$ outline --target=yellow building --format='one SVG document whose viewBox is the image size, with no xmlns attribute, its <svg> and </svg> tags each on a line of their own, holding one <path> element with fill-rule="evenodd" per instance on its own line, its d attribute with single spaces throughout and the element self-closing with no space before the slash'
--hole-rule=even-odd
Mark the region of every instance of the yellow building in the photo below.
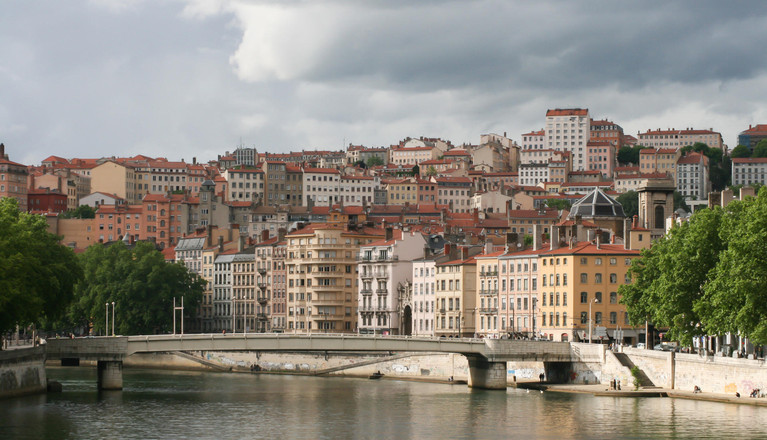
<svg viewBox="0 0 767 440">
<path fill-rule="evenodd" d="M 620 286 L 630 281 L 627 276 L 631 261 L 639 256 L 640 251 L 630 249 L 623 245 L 612 245 L 587 242 L 577 242 L 570 246 L 541 252 L 538 261 L 538 269 L 540 276 L 540 295 L 538 303 L 539 325 L 537 333 L 547 339 L 557 341 L 589 341 L 589 323 L 592 327 L 592 340 L 606 340 L 614 338 L 616 329 L 623 329 L 625 342 L 631 342 L 638 335 L 629 325 L 625 306 L 619 303 L 620 298 L 617 292 Z"/>
<path fill-rule="evenodd" d="M 499 257 L 505 254 L 505 250 L 492 253 L 475 256 L 478 271 L 477 272 L 475 290 L 476 294 L 475 303 L 477 306 L 477 323 L 476 334 L 484 336 L 499 336 Z"/>
<path fill-rule="evenodd" d="M 387 203 L 390 205 L 394 205 L 417 204 L 418 196 L 418 184 L 414 178 L 405 178 L 401 179 L 393 179 L 383 180 L 382 183 L 387 192 Z"/>
<path fill-rule="evenodd" d="M 476 288 L 477 262 L 474 257 L 466 257 L 467 248 L 461 248 L 462 258 L 437 264 L 435 280 L 436 289 L 435 294 L 435 335 L 451 337 L 470 337 L 474 336 L 476 329 L 475 321 L 477 317 L 476 303 L 477 297 Z"/>
<path fill-rule="evenodd" d="M 360 246 L 383 238 L 384 230 L 363 227 L 358 229 L 350 230 L 345 227 L 325 224 L 313 224 L 287 235 L 287 256 L 285 261 L 287 272 L 287 325 L 286 332 L 305 334 L 315 332 L 355 332 L 357 317 L 357 256 Z"/>
</svg>

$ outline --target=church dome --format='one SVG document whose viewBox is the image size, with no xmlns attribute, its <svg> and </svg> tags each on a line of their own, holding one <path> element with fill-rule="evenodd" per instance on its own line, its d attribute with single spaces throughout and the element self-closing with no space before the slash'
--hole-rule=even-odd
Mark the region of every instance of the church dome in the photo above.
<svg viewBox="0 0 767 440">
<path fill-rule="evenodd" d="M 573 219 L 577 216 L 584 218 L 607 217 L 615 217 L 626 218 L 622 205 L 613 198 L 604 193 L 600 188 L 595 188 L 594 190 L 573 204 L 567 219 Z"/>
</svg>

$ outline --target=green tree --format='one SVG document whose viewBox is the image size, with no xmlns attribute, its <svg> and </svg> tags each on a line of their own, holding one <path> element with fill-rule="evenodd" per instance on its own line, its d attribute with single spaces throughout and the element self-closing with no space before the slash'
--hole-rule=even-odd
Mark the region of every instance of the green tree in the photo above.
<svg viewBox="0 0 767 440">
<path fill-rule="evenodd" d="M 751 153 L 752 154 L 750 150 L 747 146 L 743 145 L 738 145 L 731 151 L 730 156 L 732 158 L 744 158 L 751 157 Z"/>
<path fill-rule="evenodd" d="M 719 235 L 724 213 L 721 207 L 699 211 L 687 222 L 672 229 L 667 235 L 655 242 L 651 248 L 643 250 L 641 256 L 633 262 L 630 271 L 632 283 L 620 286 L 618 293 L 621 297 L 621 303 L 626 304 L 630 319 L 634 325 L 643 324 L 647 319 L 659 327 L 668 327 L 670 338 L 690 345 L 694 336 L 705 333 L 708 329 L 703 323 L 700 313 L 704 287 L 708 279 L 708 273 L 718 264 L 720 252 L 726 248 L 726 241 Z"/>
<path fill-rule="evenodd" d="M 546 205 L 550 208 L 554 208 L 560 210 L 568 210 L 571 208 L 571 204 L 569 200 L 565 199 L 553 199 L 546 199 Z"/>
<path fill-rule="evenodd" d="M 741 202 L 734 202 L 728 205 L 728 214 L 724 219 L 719 231 L 720 239 L 729 245 L 722 251 L 719 263 L 709 276 L 710 280 L 703 287 L 704 293 L 703 300 L 696 304 L 696 312 L 700 314 L 708 331 L 712 333 L 738 332 L 758 344 L 767 344 L 767 188 L 762 188 L 756 198 Z"/>
<path fill-rule="evenodd" d="M 412 174 L 415 178 L 416 177 L 420 176 L 420 168 L 418 165 L 414 165 L 412 169 Z"/>
<path fill-rule="evenodd" d="M 75 284 L 82 278 L 82 271 L 72 250 L 59 244 L 59 237 L 48 232 L 48 226 L 44 217 L 19 211 L 16 198 L 0 198 L 0 265 L 0 335 L 18 325 L 25 326 L 39 321 L 43 319 L 54 320 L 60 316 L 72 299 Z"/>
<path fill-rule="evenodd" d="M 74 218 L 81 219 L 91 219 L 95 218 L 96 211 L 91 206 L 87 205 L 80 205 L 75 209 L 66 211 L 59 216 L 66 219 Z"/>
<path fill-rule="evenodd" d="M 384 165 L 384 163 L 383 159 L 377 156 L 371 156 L 367 161 L 366 165 L 371 168 L 377 166 Z"/>
<path fill-rule="evenodd" d="M 753 152 L 752 157 L 757 158 L 762 158 L 767 157 L 767 139 L 761 139 L 754 148 Z"/>
<path fill-rule="evenodd" d="M 692 211 L 686 203 L 685 199 L 683 195 L 677 191 L 675 191 L 674 194 L 674 209 L 675 211 L 681 208 L 688 212 Z"/>
<path fill-rule="evenodd" d="M 620 164 L 627 165 L 632 164 L 636 166 L 639 162 L 640 151 L 648 147 L 640 145 L 634 145 L 633 147 L 629 146 L 625 146 L 621 147 L 618 151 L 618 161 Z"/>
<path fill-rule="evenodd" d="M 438 173 L 435 167 L 431 165 L 430 165 L 426 172 L 426 176 L 429 177 L 436 176 Z"/>
<path fill-rule="evenodd" d="M 172 328 L 172 305 L 174 296 L 178 302 L 184 296 L 185 314 L 187 318 L 194 316 L 201 299 L 205 281 L 190 271 L 181 263 L 166 263 L 162 254 L 149 242 L 140 242 L 131 250 L 121 242 L 107 246 L 99 244 L 89 247 L 80 257 L 84 272 L 84 280 L 77 285 L 77 299 L 70 308 L 68 316 L 72 322 L 91 322 L 95 330 L 103 334 L 109 331 L 104 326 L 105 303 L 115 302 L 115 319 L 116 331 L 120 334 L 149 334 L 167 332 Z"/>
<path fill-rule="evenodd" d="M 638 198 L 639 194 L 635 191 L 628 191 L 618 196 L 616 200 L 623 206 L 624 214 L 628 217 L 632 217 L 638 214 Z"/>
</svg>

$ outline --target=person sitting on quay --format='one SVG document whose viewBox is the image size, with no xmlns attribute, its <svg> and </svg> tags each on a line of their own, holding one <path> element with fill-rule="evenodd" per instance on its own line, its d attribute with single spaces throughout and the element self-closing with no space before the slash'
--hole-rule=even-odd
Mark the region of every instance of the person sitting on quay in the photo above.
<svg viewBox="0 0 767 440">
<path fill-rule="evenodd" d="M 701 388 L 699 386 L 695 385 L 694 388 L 693 392 L 697 394 L 697 393 L 701 393 Z"/>
</svg>

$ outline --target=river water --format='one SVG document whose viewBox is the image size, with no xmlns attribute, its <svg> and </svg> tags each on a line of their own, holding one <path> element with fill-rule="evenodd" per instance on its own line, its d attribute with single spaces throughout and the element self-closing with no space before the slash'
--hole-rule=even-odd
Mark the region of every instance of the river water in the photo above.
<svg viewBox="0 0 767 440">
<path fill-rule="evenodd" d="M 256 438 L 285 439 L 345 439 L 349 438 L 390 439 L 452 438 L 459 439 L 525 438 L 553 439 L 627 438 L 767 438 L 767 408 L 666 398 L 613 398 L 576 394 L 528 392 L 511 388 L 506 391 L 473 390 L 465 386 L 402 381 L 343 378 L 139 370 L 124 370 L 124 391 L 97 392 L 95 368 L 48 368 L 48 377 L 60 381 L 64 387 L 64 393 L 0 400 L 0 439 L 233 439 Z"/>
</svg>

